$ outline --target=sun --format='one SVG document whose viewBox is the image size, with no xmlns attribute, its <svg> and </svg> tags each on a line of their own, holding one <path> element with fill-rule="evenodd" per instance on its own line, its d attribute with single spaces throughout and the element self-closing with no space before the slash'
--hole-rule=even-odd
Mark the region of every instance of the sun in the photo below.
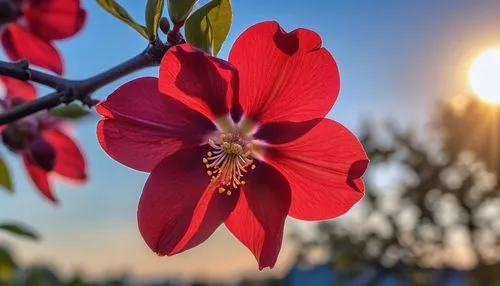
<svg viewBox="0 0 500 286">
<path fill-rule="evenodd" d="M 500 104 L 500 49 L 491 49 L 481 54 L 472 64 L 469 71 L 469 82 L 472 89 L 477 96 L 489 103 Z"/>
</svg>

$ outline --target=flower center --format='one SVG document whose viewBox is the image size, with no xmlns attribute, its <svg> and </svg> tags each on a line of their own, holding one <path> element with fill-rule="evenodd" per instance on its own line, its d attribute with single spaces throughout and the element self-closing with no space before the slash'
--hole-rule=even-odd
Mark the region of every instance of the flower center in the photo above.
<svg viewBox="0 0 500 286">
<path fill-rule="evenodd" d="M 212 150 L 208 152 L 206 157 L 202 159 L 207 169 L 207 173 L 211 178 L 211 186 L 217 185 L 219 193 L 225 193 L 229 196 L 242 185 L 246 184 L 244 178 L 245 174 L 249 171 L 248 168 L 255 169 L 252 156 L 253 144 L 248 140 L 241 138 L 238 134 L 228 133 L 223 133 L 217 138 L 208 140 L 208 143 Z"/>
</svg>

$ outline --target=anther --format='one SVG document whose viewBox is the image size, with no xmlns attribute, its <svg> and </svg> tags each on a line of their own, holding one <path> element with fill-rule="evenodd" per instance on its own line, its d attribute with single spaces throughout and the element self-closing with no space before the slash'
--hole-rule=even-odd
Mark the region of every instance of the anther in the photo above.
<svg viewBox="0 0 500 286">
<path fill-rule="evenodd" d="M 221 194 L 225 193 L 229 196 L 241 186 L 247 184 L 243 179 L 245 174 L 249 171 L 249 167 L 253 170 L 255 167 L 252 155 L 253 144 L 249 143 L 235 134 L 222 134 L 218 137 L 212 138 L 208 140 L 208 145 L 213 149 L 207 152 L 207 156 L 202 159 L 203 162 L 207 169 L 207 173 L 210 177 L 211 184 L 215 187 L 218 187 L 218 192 Z"/>
</svg>

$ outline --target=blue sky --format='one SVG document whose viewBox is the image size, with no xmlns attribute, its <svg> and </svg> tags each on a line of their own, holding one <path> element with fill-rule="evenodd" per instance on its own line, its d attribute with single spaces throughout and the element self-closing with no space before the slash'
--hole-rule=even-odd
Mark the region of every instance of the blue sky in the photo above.
<svg viewBox="0 0 500 286">
<path fill-rule="evenodd" d="M 500 2 L 495 0 L 470 1 L 464 0 L 424 1 L 370 0 L 333 1 L 313 0 L 309 1 L 285 0 L 261 1 L 234 0 L 234 19 L 230 34 L 219 56 L 226 59 L 231 45 L 239 34 L 250 25 L 265 20 L 275 19 L 287 30 L 303 27 L 314 30 L 322 36 L 324 46 L 336 57 L 341 73 L 341 95 L 329 116 L 356 130 L 362 119 L 390 120 L 404 125 L 425 123 L 431 116 L 436 102 L 454 94 L 470 92 L 467 82 L 467 70 L 473 58 L 486 49 L 500 46 Z M 8 160 L 15 182 L 16 194 L 12 196 L 0 193 L 0 219 L 19 220 L 36 227 L 45 239 L 40 243 L 17 241 L 1 235 L 0 240 L 11 244 L 23 262 L 47 261 L 66 272 L 78 270 L 94 275 L 130 271 L 139 277 L 160 277 L 170 275 L 193 277 L 205 275 L 217 278 L 234 277 L 241 274 L 255 272 L 256 265 L 250 253 L 224 230 L 219 231 L 213 239 L 197 249 L 173 258 L 158 258 L 145 247 L 136 227 L 136 207 L 146 175 L 127 168 L 111 160 L 97 144 L 95 132 L 96 119 L 89 119 L 74 127 L 74 133 L 88 156 L 90 182 L 80 187 L 59 182 L 54 185 L 62 205 L 55 207 L 41 199 L 27 179 L 18 159 L 9 155 L 4 148 L 0 152 Z M 66 71 L 69 78 L 85 78 L 123 61 L 144 49 L 146 42 L 135 31 L 108 15 L 91 0 L 83 0 L 83 4 L 89 10 L 89 18 L 84 30 L 75 37 L 57 44 L 65 58 Z M 95 93 L 95 98 L 102 99 L 121 84 L 140 75 L 157 75 L 157 69 L 148 69 L 111 84 Z M 143 20 L 143 1 L 119 0 L 138 21 Z M 277 270 L 269 274 L 277 274 L 288 266 L 293 248 L 290 243 L 285 243 Z"/>
</svg>

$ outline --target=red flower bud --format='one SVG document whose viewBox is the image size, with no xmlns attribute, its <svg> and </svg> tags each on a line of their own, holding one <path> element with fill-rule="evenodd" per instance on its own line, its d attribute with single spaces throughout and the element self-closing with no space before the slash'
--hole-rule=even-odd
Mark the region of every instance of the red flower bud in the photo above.
<svg viewBox="0 0 500 286">
<path fill-rule="evenodd" d="M 47 171 L 51 171 L 54 168 L 56 160 L 56 153 L 54 147 L 48 142 L 44 138 L 39 137 L 31 143 L 28 155 L 30 160 L 35 164 Z"/>
</svg>

